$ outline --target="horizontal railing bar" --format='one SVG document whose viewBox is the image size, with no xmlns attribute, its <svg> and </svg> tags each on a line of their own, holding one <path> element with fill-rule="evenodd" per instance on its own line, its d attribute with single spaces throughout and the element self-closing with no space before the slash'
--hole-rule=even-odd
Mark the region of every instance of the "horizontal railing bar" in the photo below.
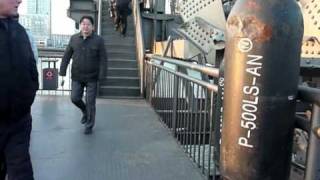
<svg viewBox="0 0 320 180">
<path fill-rule="evenodd" d="M 300 170 L 304 170 L 307 168 L 303 165 L 293 161 L 292 164 L 293 166 L 300 169 Z"/>
<path fill-rule="evenodd" d="M 320 106 L 320 89 L 308 87 L 306 86 L 299 86 L 298 98 L 302 99 L 303 100 L 308 102 L 318 104 L 316 105 Z"/>
<path fill-rule="evenodd" d="M 310 132 L 310 127 L 311 125 L 310 121 L 309 121 L 305 118 L 298 115 L 296 115 L 295 118 L 295 127 L 303 130 L 307 132 Z"/>
<path fill-rule="evenodd" d="M 198 79 L 194 78 L 182 73 L 174 71 L 172 69 L 165 67 L 161 65 L 156 64 L 152 62 L 146 62 L 151 65 L 159 68 L 169 72 L 183 78 L 198 84 L 205 87 L 214 92 L 218 92 L 218 86 L 213 84 L 211 84 L 207 82 L 202 81 Z"/>
<path fill-rule="evenodd" d="M 190 63 L 178 60 L 177 60 L 170 58 L 160 56 L 156 55 L 148 55 L 149 58 L 169 63 L 180 66 L 190 69 L 195 70 L 208 75 L 215 77 L 219 77 L 219 69 L 217 68 L 210 67 L 202 65 Z"/>
</svg>

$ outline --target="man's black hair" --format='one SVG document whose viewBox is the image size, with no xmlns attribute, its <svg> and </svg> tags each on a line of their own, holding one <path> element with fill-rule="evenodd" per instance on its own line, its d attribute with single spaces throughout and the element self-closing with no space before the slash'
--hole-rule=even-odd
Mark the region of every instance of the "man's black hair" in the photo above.
<svg viewBox="0 0 320 180">
<path fill-rule="evenodd" d="M 94 19 L 90 16 L 82 16 L 80 20 L 80 25 L 84 19 L 88 19 L 91 23 L 93 26 L 94 24 Z"/>
</svg>

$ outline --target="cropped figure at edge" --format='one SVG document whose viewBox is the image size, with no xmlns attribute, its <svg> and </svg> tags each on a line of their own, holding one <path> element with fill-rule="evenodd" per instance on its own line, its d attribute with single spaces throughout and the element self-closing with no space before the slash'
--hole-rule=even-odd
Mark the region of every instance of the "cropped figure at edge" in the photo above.
<svg viewBox="0 0 320 180">
<path fill-rule="evenodd" d="M 33 103 L 39 85 L 38 80 L 38 75 L 35 58 L 32 50 L 28 36 L 25 30 L 14 17 L 18 15 L 18 8 L 22 0 L 0 0 L 0 68 L 0 140 L 0 160 L 5 161 L 6 169 L 1 164 L 1 170 L 6 171 L 9 180 L 33 180 L 33 171 L 29 152 L 30 136 L 32 127 L 31 106 Z M 2 173 L 0 177 L 4 176 Z"/>
</svg>

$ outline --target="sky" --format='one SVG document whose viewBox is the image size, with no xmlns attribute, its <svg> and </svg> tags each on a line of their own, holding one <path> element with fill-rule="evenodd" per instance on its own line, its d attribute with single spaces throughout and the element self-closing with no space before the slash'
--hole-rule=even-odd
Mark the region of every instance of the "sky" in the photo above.
<svg viewBox="0 0 320 180">
<path fill-rule="evenodd" d="M 75 23 L 72 19 L 67 16 L 67 10 L 69 7 L 69 0 L 52 0 L 52 33 L 55 34 L 74 34 L 75 32 Z M 26 14 L 27 12 L 26 8 L 28 1 L 29 0 L 22 0 L 22 3 L 20 4 L 19 11 L 20 14 Z"/>
</svg>

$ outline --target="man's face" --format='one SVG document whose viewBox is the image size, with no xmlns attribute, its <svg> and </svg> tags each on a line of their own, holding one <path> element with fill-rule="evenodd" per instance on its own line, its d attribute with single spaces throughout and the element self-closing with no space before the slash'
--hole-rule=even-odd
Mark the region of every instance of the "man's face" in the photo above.
<svg viewBox="0 0 320 180">
<path fill-rule="evenodd" d="M 91 34 L 93 30 L 93 26 L 90 20 L 86 19 L 83 19 L 80 25 L 80 27 L 81 31 L 84 36 L 88 36 L 91 35 Z"/>
<path fill-rule="evenodd" d="M 0 17 L 5 17 L 14 16 L 18 14 L 18 8 L 20 4 L 23 1 L 21 0 L 0 0 Z"/>
</svg>

